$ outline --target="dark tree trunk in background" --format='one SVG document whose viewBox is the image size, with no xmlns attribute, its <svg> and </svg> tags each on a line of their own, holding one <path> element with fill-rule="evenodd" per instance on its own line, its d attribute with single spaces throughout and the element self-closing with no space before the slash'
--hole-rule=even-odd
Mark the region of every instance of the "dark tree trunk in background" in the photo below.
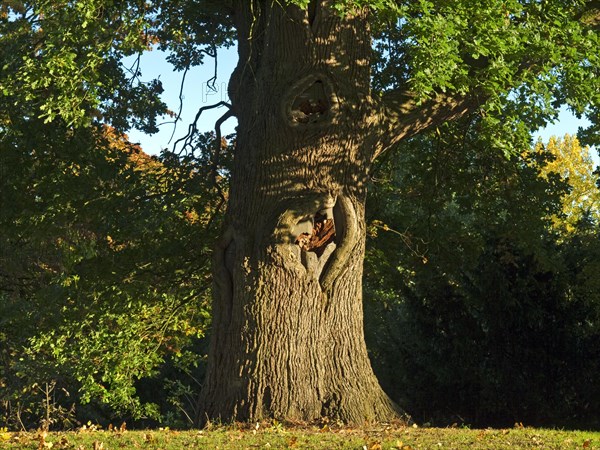
<svg viewBox="0 0 600 450">
<path fill-rule="evenodd" d="M 323 416 L 356 423 L 397 418 L 398 410 L 381 389 L 371 368 L 364 340 L 362 300 L 362 270 L 365 247 L 365 187 L 371 160 L 378 144 L 374 107 L 369 91 L 371 39 L 365 11 L 342 19 L 320 2 L 313 1 L 306 12 L 294 6 L 284 9 L 275 2 L 240 1 L 235 13 L 240 60 L 230 82 L 230 99 L 239 122 L 226 229 L 216 252 L 213 330 L 206 381 L 200 399 L 198 420 L 256 420 L 269 417 L 311 421 Z"/>
</svg>

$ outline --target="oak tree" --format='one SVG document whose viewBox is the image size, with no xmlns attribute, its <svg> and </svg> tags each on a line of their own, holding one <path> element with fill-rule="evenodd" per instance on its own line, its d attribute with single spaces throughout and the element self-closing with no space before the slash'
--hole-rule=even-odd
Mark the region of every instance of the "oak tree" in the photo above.
<svg viewBox="0 0 600 450">
<path fill-rule="evenodd" d="M 552 118 L 563 103 L 597 123 L 600 107 L 598 37 L 599 11 L 597 1 L 519 0 L 468 1 L 320 0 L 268 1 L 263 0 L 116 2 L 46 0 L 39 2 L 10 2 L 2 7 L 3 20 L 10 32 L 0 36 L 14 46 L 2 53 L 10 70 L 0 86 L 5 96 L 15 91 L 24 93 L 10 99 L 15 106 L 33 102 L 45 121 L 61 120 L 74 127 L 104 121 L 122 128 L 133 124 L 152 131 L 163 106 L 157 99 L 161 84 L 140 85 L 135 67 L 129 80 L 120 58 L 140 52 L 153 43 L 170 52 L 174 67 L 184 71 L 235 40 L 240 58 L 229 82 L 229 110 L 222 119 L 235 115 L 238 121 L 225 226 L 214 253 L 213 328 L 207 374 L 196 419 L 252 420 L 270 417 L 305 420 L 326 416 L 349 422 L 392 419 L 400 413 L 380 387 L 372 371 L 364 341 L 361 292 L 362 265 L 365 248 L 365 190 L 373 162 L 382 153 L 424 131 L 469 114 L 480 114 L 488 137 L 501 149 L 507 135 L 522 135 Z M 26 45 L 17 45 L 9 38 L 23 32 L 31 36 Z M 221 145 L 214 149 L 213 164 L 218 172 Z"/>
</svg>

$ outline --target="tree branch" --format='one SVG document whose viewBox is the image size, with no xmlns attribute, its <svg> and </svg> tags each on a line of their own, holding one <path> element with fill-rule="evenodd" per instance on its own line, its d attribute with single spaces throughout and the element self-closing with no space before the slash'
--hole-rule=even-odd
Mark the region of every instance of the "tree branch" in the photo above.
<svg viewBox="0 0 600 450">
<path fill-rule="evenodd" d="M 177 145 L 181 142 L 183 142 L 183 146 L 179 153 L 180 155 L 188 146 L 192 146 L 192 141 L 194 137 L 198 131 L 197 125 L 200 118 L 203 112 L 208 110 L 218 108 L 224 106 L 231 109 L 232 105 L 224 101 L 219 102 L 211 105 L 205 106 L 200 108 L 197 113 L 193 122 L 189 125 L 188 129 L 188 133 L 183 137 L 179 139 L 174 143 L 173 148 L 173 153 L 177 153 Z"/>
<path fill-rule="evenodd" d="M 483 102 L 475 96 L 466 97 L 462 96 L 439 95 L 434 98 L 419 104 L 415 95 L 406 91 L 397 90 L 385 93 L 381 102 L 381 117 L 380 122 L 383 126 L 384 132 L 378 147 L 373 155 L 373 160 L 386 150 L 404 139 L 412 137 L 433 127 L 438 126 L 447 121 L 455 120 L 476 110 Z"/>
<path fill-rule="evenodd" d="M 476 91 L 466 96 L 441 94 L 434 98 L 419 104 L 415 95 L 405 90 L 400 89 L 385 93 L 381 100 L 380 115 L 378 124 L 383 135 L 373 153 L 373 160 L 390 147 L 405 139 L 448 121 L 455 120 L 477 110 L 487 99 L 487 95 Z M 589 30 L 600 30 L 600 0 L 588 0 L 581 8 L 579 12 L 572 18 Z M 534 75 L 542 71 L 547 60 L 544 56 L 533 56 L 526 52 L 526 56 L 519 65 L 514 80 L 526 81 L 523 74 L 529 72 Z M 488 58 L 473 59 L 466 55 L 462 56 L 474 74 L 486 67 L 489 63 Z M 508 90 L 512 86 L 506 85 L 503 89 Z M 570 44 L 564 43 L 565 48 Z"/>
</svg>

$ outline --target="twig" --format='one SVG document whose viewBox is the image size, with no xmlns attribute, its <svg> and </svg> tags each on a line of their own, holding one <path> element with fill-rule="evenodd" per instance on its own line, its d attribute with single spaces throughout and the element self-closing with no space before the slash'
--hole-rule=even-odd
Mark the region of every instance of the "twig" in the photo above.
<svg viewBox="0 0 600 450">
<path fill-rule="evenodd" d="M 217 108 L 225 106 L 225 107 L 229 108 L 233 107 L 229 103 L 224 101 L 219 102 L 211 105 L 205 106 L 200 108 L 197 113 L 193 122 L 189 125 L 188 129 L 188 133 L 183 137 L 175 141 L 173 148 L 173 153 L 180 155 L 184 149 L 191 145 L 191 141 L 193 137 L 198 131 L 197 124 L 200 118 L 202 113 L 208 110 Z M 177 145 L 181 142 L 183 142 L 183 146 L 180 152 L 177 153 Z"/>
<path fill-rule="evenodd" d="M 173 125 L 173 130 L 170 138 L 168 142 L 170 144 L 176 132 L 177 128 L 177 122 L 180 120 L 183 108 L 183 91 L 187 74 L 189 70 L 189 65 L 187 65 L 183 73 L 178 97 L 179 99 L 179 110 L 176 117 L 173 121 L 174 127 Z"/>
</svg>

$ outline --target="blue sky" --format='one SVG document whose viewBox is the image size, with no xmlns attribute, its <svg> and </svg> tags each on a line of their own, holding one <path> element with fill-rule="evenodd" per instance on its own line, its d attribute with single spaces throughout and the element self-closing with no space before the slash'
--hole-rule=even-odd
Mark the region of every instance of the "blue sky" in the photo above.
<svg viewBox="0 0 600 450">
<path fill-rule="evenodd" d="M 229 77 L 237 62 L 237 52 L 235 48 L 220 50 L 218 57 L 218 66 L 217 79 L 212 90 L 207 84 L 214 72 L 214 66 L 211 58 L 207 58 L 204 65 L 194 69 L 187 74 L 183 92 L 183 108 L 180 121 L 175 128 L 172 122 L 161 125 L 159 133 L 151 136 L 132 129 L 128 134 L 131 141 L 140 143 L 145 152 L 152 154 L 158 154 L 163 148 L 171 148 L 176 140 L 186 135 L 188 126 L 193 120 L 199 108 L 222 101 L 228 101 L 227 94 L 227 85 Z M 158 77 L 162 81 L 164 90 L 163 99 L 172 111 L 179 111 L 179 94 L 182 76 L 182 72 L 174 72 L 171 65 L 165 61 L 165 55 L 157 50 L 143 54 L 141 62 L 141 79 L 146 82 Z M 546 143 L 552 135 L 560 137 L 567 133 L 576 135 L 578 127 L 587 125 L 585 119 L 578 119 L 564 108 L 555 123 L 550 125 L 534 134 L 534 142 L 540 137 Z M 215 121 L 226 111 L 225 107 L 204 112 L 198 124 L 199 129 L 205 131 L 212 131 Z M 236 124 L 235 118 L 231 118 L 222 125 L 223 136 L 234 131 Z M 592 149 L 591 153 L 596 165 L 600 164 L 597 151 Z M 165 123 L 172 119 L 166 118 Z"/>
<path fill-rule="evenodd" d="M 228 101 L 227 90 L 227 84 L 230 76 L 237 62 L 237 53 L 235 49 L 220 50 L 218 55 L 217 78 L 213 88 L 209 87 L 208 82 L 214 74 L 214 64 L 212 58 L 206 58 L 204 65 L 189 71 L 186 77 L 182 98 L 183 104 L 181 119 L 175 129 L 171 118 L 166 118 L 164 124 L 159 127 L 159 133 L 149 136 L 134 129 L 127 133 L 131 141 L 140 143 L 144 151 L 151 154 L 156 154 L 165 148 L 171 148 L 176 140 L 186 135 L 189 125 L 193 120 L 199 108 L 223 101 Z M 174 72 L 171 65 L 165 60 L 165 54 L 158 51 L 151 51 L 142 55 L 140 66 L 142 81 L 149 81 L 156 78 L 161 80 L 164 90 L 162 98 L 171 110 L 177 113 L 180 105 L 179 96 L 183 72 Z M 226 112 L 226 107 L 205 111 L 199 120 L 198 129 L 205 131 L 213 130 L 215 121 Z M 223 136 L 234 132 L 236 124 L 235 118 L 231 118 L 222 125 Z"/>
</svg>

